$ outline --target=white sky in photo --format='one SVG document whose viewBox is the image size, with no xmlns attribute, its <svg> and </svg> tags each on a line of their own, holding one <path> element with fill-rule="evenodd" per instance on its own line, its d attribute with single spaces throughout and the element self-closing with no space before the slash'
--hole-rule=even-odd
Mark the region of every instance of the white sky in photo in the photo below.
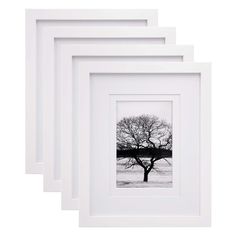
<svg viewBox="0 0 236 236">
<path fill-rule="evenodd" d="M 172 103 L 168 101 L 120 101 L 118 102 L 117 103 L 117 121 L 119 122 L 122 118 L 126 117 L 143 115 L 144 114 L 150 115 L 154 115 L 164 120 L 169 123 L 172 123 Z"/>
</svg>

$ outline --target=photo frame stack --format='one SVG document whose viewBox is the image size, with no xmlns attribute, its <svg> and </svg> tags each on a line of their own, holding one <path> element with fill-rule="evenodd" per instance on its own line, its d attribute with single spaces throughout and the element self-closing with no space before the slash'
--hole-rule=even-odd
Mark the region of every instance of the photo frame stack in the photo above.
<svg viewBox="0 0 236 236">
<path fill-rule="evenodd" d="M 211 217 L 210 144 L 210 76 L 210 63 L 194 63 L 193 45 L 176 45 L 176 33 L 174 27 L 158 27 L 158 12 L 154 10 L 26 10 L 26 174 L 43 174 L 43 187 L 45 192 L 61 192 L 61 209 L 66 210 L 79 210 L 79 225 L 88 227 L 97 226 L 209 226 Z"/>
</svg>

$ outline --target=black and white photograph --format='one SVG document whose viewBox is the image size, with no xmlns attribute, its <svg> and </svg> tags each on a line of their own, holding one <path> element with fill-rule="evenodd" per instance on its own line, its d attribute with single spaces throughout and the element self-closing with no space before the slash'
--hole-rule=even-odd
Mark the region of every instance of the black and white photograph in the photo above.
<svg viewBox="0 0 236 236">
<path fill-rule="evenodd" d="M 173 184 L 172 172 L 173 168 L 172 163 L 172 101 L 119 101 L 117 105 L 116 144 L 116 184 L 117 188 L 171 188 Z"/>
</svg>

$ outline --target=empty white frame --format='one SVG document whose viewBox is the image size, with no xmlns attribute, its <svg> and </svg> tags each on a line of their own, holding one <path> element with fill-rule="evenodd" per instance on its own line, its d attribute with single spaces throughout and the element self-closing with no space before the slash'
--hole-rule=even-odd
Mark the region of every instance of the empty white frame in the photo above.
<svg viewBox="0 0 236 236">
<path fill-rule="evenodd" d="M 77 72 L 79 79 L 78 92 L 79 128 L 78 147 L 80 160 L 79 171 L 79 183 L 80 193 L 79 204 L 80 208 L 79 213 L 80 226 L 210 226 L 210 94 L 210 64 L 198 63 L 156 63 L 152 62 L 144 63 L 139 62 L 127 63 L 122 62 L 93 63 L 85 62 L 80 64 L 80 68 Z M 173 157 L 177 163 L 172 165 L 178 177 L 173 179 L 173 188 L 177 185 L 177 191 L 171 191 L 172 188 L 117 188 L 115 184 L 116 178 L 113 167 L 116 160 L 116 127 L 118 107 L 119 102 L 131 102 L 135 100 L 140 102 L 147 101 L 172 101 L 173 137 Z"/>
<path fill-rule="evenodd" d="M 159 45 L 109 45 L 105 46 L 87 45 L 77 45 L 57 44 L 56 48 L 57 52 L 56 75 L 57 82 L 60 86 L 56 86 L 59 90 L 59 96 L 56 96 L 55 104 L 59 102 L 57 112 L 54 117 L 60 117 L 61 122 L 57 130 L 63 129 L 59 135 L 61 138 L 61 179 L 55 179 L 53 173 L 47 174 L 48 179 L 45 178 L 46 189 L 57 189 L 62 191 L 62 209 L 78 209 L 78 160 L 79 160 L 77 147 L 78 123 L 78 111 L 76 103 L 78 91 L 77 87 L 79 78 L 75 75 L 73 77 L 73 73 L 72 62 L 74 65 L 73 67 L 79 67 L 81 61 L 111 61 L 122 60 L 127 62 L 130 61 L 161 61 L 165 62 L 182 61 L 193 61 L 193 46 Z M 48 99 L 53 99 L 50 92 Z"/>
<path fill-rule="evenodd" d="M 42 42 L 41 61 L 42 66 L 41 69 L 42 72 L 41 77 L 41 84 L 43 93 L 41 97 L 44 110 L 41 115 L 43 119 L 43 145 L 44 167 L 45 185 L 50 187 L 45 187 L 45 191 L 59 191 L 60 189 L 53 184 L 50 184 L 47 180 L 61 179 L 60 174 L 61 166 L 60 159 L 61 161 L 60 146 L 61 146 L 60 139 L 60 130 L 56 128 L 58 127 L 59 117 L 55 117 L 54 110 L 59 108 L 55 102 L 54 96 L 56 96 L 55 91 L 57 91 L 57 79 L 54 74 L 55 66 L 55 58 L 57 58 L 55 47 L 55 43 L 63 42 L 66 44 L 94 44 L 98 45 L 101 44 L 106 45 L 110 44 L 114 45 L 123 44 L 136 45 L 149 43 L 153 45 L 158 44 L 175 44 L 175 29 L 171 28 L 160 28 L 148 27 L 144 28 L 137 27 L 133 28 L 123 27 L 111 28 L 107 27 L 99 28 L 81 28 L 77 29 L 61 27 L 44 29 L 44 38 Z"/>
<path fill-rule="evenodd" d="M 42 147 L 42 119 L 41 115 L 43 111 L 41 96 L 43 92 L 41 87 L 41 73 L 42 71 L 40 59 L 41 60 L 42 41 L 44 37 L 43 30 L 48 27 L 50 28 L 62 26 L 73 27 L 75 31 L 79 27 L 104 26 L 146 26 L 157 26 L 157 10 L 27 10 L 26 13 L 26 173 L 33 174 L 42 173 L 42 164 L 43 160 Z"/>
</svg>

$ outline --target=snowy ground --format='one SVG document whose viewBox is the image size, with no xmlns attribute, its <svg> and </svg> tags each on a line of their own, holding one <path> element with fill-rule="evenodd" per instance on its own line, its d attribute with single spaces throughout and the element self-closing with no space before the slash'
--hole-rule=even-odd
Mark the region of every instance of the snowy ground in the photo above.
<svg viewBox="0 0 236 236">
<path fill-rule="evenodd" d="M 125 163 L 128 159 L 122 159 L 117 161 L 117 187 L 120 188 L 142 188 L 153 187 L 168 188 L 172 187 L 172 166 L 167 163 L 166 161 L 162 160 L 157 161 L 155 165 L 156 169 L 157 167 L 159 171 L 153 170 L 149 173 L 148 179 L 148 182 L 143 182 L 143 168 L 139 166 L 135 166 L 135 167 L 129 169 L 125 169 Z M 171 164 L 172 160 L 173 159 L 167 159 Z"/>
</svg>

